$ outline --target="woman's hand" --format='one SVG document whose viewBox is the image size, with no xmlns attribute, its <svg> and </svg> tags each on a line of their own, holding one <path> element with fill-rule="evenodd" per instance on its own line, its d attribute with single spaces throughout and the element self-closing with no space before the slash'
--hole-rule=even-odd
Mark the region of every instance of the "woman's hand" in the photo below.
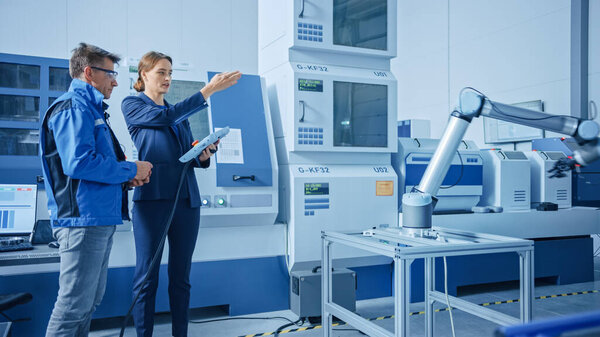
<svg viewBox="0 0 600 337">
<path fill-rule="evenodd" d="M 208 84 L 199 91 L 203 94 L 205 101 L 214 93 L 228 88 L 237 83 L 241 76 L 242 75 L 240 71 L 234 71 L 232 72 L 228 72 L 220 73 L 214 76 Z"/>
<path fill-rule="evenodd" d="M 217 140 L 215 143 L 211 144 L 206 148 L 203 150 L 201 154 L 198 158 L 201 162 L 203 162 L 209 159 L 218 149 L 217 145 L 219 144 L 220 140 Z"/>
</svg>

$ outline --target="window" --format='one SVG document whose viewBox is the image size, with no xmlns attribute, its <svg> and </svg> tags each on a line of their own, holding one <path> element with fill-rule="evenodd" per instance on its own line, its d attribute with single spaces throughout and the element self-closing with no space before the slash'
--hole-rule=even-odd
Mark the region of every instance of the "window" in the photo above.
<svg viewBox="0 0 600 337">
<path fill-rule="evenodd" d="M 32 156 L 36 156 L 38 154 L 39 130 L 35 129 L 0 128 L 0 145 L 0 155 Z"/>
<path fill-rule="evenodd" d="M 0 159 L 2 163 L 0 167 L 0 183 L 35 182 L 35 176 L 41 174 L 40 162 L 37 157 L 39 145 L 39 129 L 44 113 L 54 100 L 68 90 L 71 82 L 68 69 L 68 60 L 17 55 L 0 53 Z"/>
<path fill-rule="evenodd" d="M 39 122 L 40 114 L 39 104 L 40 102 L 39 97 L 32 96 L 12 95 L 6 95 L 0 94 L 0 119 L 4 121 L 16 121 L 35 122 Z"/>
<path fill-rule="evenodd" d="M 68 68 L 49 67 L 49 89 L 53 91 L 60 91 L 64 92 L 68 91 L 71 81 L 71 79 Z"/>
<path fill-rule="evenodd" d="M 0 62 L 0 87 L 20 89 L 40 89 L 40 66 Z"/>
</svg>

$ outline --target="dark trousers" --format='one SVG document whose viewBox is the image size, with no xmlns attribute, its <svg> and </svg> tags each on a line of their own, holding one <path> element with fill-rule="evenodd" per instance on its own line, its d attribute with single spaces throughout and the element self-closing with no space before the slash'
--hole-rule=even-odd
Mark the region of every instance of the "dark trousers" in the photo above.
<svg viewBox="0 0 600 337">
<path fill-rule="evenodd" d="M 189 303 L 191 286 L 189 279 L 191 264 L 191 260 L 199 230 L 200 208 L 189 208 L 189 199 L 179 200 L 168 234 L 169 251 L 168 258 L 168 273 L 169 283 L 168 287 L 169 301 L 172 318 L 172 334 L 177 337 L 187 336 Z M 133 211 L 133 226 L 136 250 L 136 265 L 133 290 L 134 296 L 140 288 L 160 241 L 170 212 L 173 206 L 173 201 L 161 200 L 154 201 L 135 201 Z M 157 262 L 141 292 L 132 312 L 138 337 L 151 337 L 153 332 L 156 293 L 158 285 L 160 262 Z"/>
</svg>

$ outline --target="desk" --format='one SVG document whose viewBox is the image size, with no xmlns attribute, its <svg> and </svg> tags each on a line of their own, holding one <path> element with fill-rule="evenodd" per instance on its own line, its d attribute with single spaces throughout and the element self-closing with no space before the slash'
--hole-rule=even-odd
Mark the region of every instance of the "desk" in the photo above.
<svg viewBox="0 0 600 337">
<path fill-rule="evenodd" d="M 58 249 L 49 247 L 45 244 L 38 245 L 34 245 L 34 250 L 27 250 L 4 252 L 0 252 L 0 275 L 13 275 L 35 273 L 54 271 L 58 271 L 58 265 L 60 261 Z"/>
<path fill-rule="evenodd" d="M 533 287 L 534 281 L 533 241 L 493 235 L 473 233 L 437 228 L 423 232 L 424 236 L 414 236 L 403 228 L 389 228 L 387 229 L 368 230 L 362 233 L 348 233 L 322 232 L 322 318 L 324 337 L 332 336 L 332 317 L 337 317 L 370 336 L 385 337 L 409 337 L 408 325 L 410 296 L 410 264 L 417 259 L 425 259 L 425 305 L 426 337 L 433 337 L 433 308 L 434 302 L 446 303 L 444 293 L 435 290 L 435 269 L 434 258 L 439 257 L 516 252 L 519 256 L 520 276 L 520 319 L 469 302 L 453 296 L 447 296 L 452 307 L 502 325 L 511 325 L 530 321 L 532 317 Z M 394 259 L 394 279 L 393 284 L 395 333 L 393 334 L 382 328 L 333 302 L 332 280 L 332 259 L 331 247 L 333 243 L 360 249 L 389 257 Z"/>
<path fill-rule="evenodd" d="M 591 207 L 574 207 L 555 211 L 539 211 L 535 210 L 495 213 L 480 213 L 433 215 L 432 222 L 433 226 L 437 226 L 452 229 L 529 239 L 587 236 L 591 234 L 600 233 L 600 209 Z M 399 213 L 399 224 L 402 225 L 402 214 Z"/>
<path fill-rule="evenodd" d="M 230 314 L 235 315 L 282 310 L 289 307 L 288 293 L 289 279 L 283 255 L 285 251 L 285 224 L 218 228 L 200 228 L 190 276 L 192 287 L 190 307 L 195 308 L 222 305 L 228 305 Z M 12 324 L 13 336 L 43 336 L 58 292 L 59 261 L 58 250 L 41 245 L 29 251 L 10 252 L 0 256 L 0 287 L 5 293 L 30 292 L 34 297 L 33 302 L 11 309 L 15 316 L 32 317 L 32 322 Z M 94 314 L 93 318 L 122 317 L 131 303 L 135 260 L 135 245 L 132 231 L 118 231 L 113 237 L 113 248 L 110 256 L 106 291 L 103 301 Z M 167 269 L 168 248 L 164 250 L 156 303 L 156 312 L 169 311 Z"/>
</svg>

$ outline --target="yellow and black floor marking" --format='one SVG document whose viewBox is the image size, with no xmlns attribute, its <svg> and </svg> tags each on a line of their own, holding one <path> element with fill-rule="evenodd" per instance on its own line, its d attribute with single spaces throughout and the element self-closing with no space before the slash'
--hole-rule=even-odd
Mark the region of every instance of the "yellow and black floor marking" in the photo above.
<svg viewBox="0 0 600 337">
<path fill-rule="evenodd" d="M 535 299 L 544 299 L 555 298 L 585 294 L 600 293 L 600 290 L 589 290 L 591 291 L 574 292 L 543 296 L 535 297 Z M 283 334 L 295 332 L 306 331 L 310 330 L 321 329 L 323 325 L 311 325 L 313 326 L 302 327 L 283 330 L 278 333 Z M 511 303 L 519 303 L 519 298 L 514 300 L 510 300 L 490 302 L 482 303 L 478 305 L 487 306 Z M 251 334 L 239 336 L 240 337 L 253 337 L 270 336 L 275 335 L 275 332 L 264 332 L 266 333 Z M 383 316 L 367 319 L 370 321 L 375 321 L 389 319 L 394 318 L 394 314 L 389 316 Z M 418 311 L 409 313 L 409 316 L 423 315 L 426 311 Z M 344 322 L 336 322 L 331 325 L 335 327 L 348 325 Z M 435 309 L 434 312 L 439 312 L 448 311 L 448 307 L 444 307 L 446 308 Z"/>
</svg>

